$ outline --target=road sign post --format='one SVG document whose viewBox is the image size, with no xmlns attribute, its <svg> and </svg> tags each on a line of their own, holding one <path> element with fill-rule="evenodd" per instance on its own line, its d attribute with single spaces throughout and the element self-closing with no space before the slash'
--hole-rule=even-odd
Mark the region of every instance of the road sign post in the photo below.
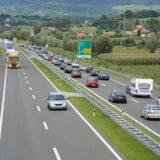
<svg viewBox="0 0 160 160">
<path fill-rule="evenodd" d="M 89 40 L 78 40 L 77 43 L 77 58 L 91 58 L 91 54 L 92 42 Z"/>
</svg>

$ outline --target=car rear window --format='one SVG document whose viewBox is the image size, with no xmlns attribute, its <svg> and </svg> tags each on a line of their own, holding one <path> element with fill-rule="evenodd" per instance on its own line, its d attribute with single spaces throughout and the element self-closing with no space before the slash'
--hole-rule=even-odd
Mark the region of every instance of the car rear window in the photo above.
<svg viewBox="0 0 160 160">
<path fill-rule="evenodd" d="M 148 109 L 151 110 L 160 110 L 160 106 L 149 106 Z"/>
</svg>

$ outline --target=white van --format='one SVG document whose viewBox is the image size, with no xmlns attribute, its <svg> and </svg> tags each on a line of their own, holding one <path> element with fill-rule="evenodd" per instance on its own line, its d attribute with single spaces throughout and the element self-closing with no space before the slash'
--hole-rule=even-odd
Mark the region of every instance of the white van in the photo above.
<svg viewBox="0 0 160 160">
<path fill-rule="evenodd" d="M 134 96 L 145 96 L 149 97 L 152 96 L 153 92 L 153 79 L 139 79 L 133 78 L 132 80 L 131 78 L 131 82 L 130 85 L 126 88 L 126 92 Z"/>
</svg>

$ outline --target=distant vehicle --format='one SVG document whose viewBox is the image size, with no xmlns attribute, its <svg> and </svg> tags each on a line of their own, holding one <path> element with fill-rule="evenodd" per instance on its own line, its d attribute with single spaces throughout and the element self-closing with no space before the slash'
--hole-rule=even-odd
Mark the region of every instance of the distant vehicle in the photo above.
<svg viewBox="0 0 160 160">
<path fill-rule="evenodd" d="M 152 96 L 153 92 L 153 79 L 139 79 L 133 78 L 132 80 L 131 78 L 131 82 L 126 88 L 126 93 L 131 94 L 133 96 L 144 96 L 148 97 Z"/>
<path fill-rule="evenodd" d="M 146 104 L 148 105 L 143 106 L 140 112 L 141 112 L 141 117 L 143 117 L 147 120 L 148 119 L 160 119 L 160 105 L 150 104 Z"/>
<path fill-rule="evenodd" d="M 73 69 L 72 66 L 68 65 L 64 68 L 64 72 L 67 73 L 71 73 Z"/>
<path fill-rule="evenodd" d="M 85 65 L 80 65 L 79 67 L 81 71 L 87 71 L 85 70 L 89 67 Z"/>
<path fill-rule="evenodd" d="M 67 100 L 64 95 L 63 93 L 57 92 L 51 92 L 49 95 L 48 99 L 47 97 L 48 103 L 48 109 L 51 110 L 58 109 L 62 109 L 67 110 Z"/>
<path fill-rule="evenodd" d="M 75 62 L 72 62 L 72 67 L 75 68 L 79 68 L 79 63 Z"/>
<path fill-rule="evenodd" d="M 61 64 L 61 62 L 59 60 L 53 59 L 51 63 L 56 66 L 60 66 Z"/>
<path fill-rule="evenodd" d="M 67 65 L 68 64 L 62 63 L 61 64 L 60 69 L 63 70 L 64 70 Z"/>
<path fill-rule="evenodd" d="M 121 91 L 114 90 L 109 96 L 109 101 L 110 101 L 114 103 L 114 102 L 127 103 L 127 99 L 125 93 Z"/>
<path fill-rule="evenodd" d="M 90 77 L 88 78 L 87 78 L 86 82 L 86 86 L 89 87 L 97 87 L 98 89 L 99 84 L 98 83 L 98 79 L 95 77 Z"/>
<path fill-rule="evenodd" d="M 100 80 L 109 80 L 110 78 L 108 73 L 104 72 L 100 71 L 102 72 L 99 72 L 97 78 Z"/>
<path fill-rule="evenodd" d="M 20 56 L 19 51 L 12 51 L 14 52 L 9 52 L 7 55 L 7 64 L 9 69 L 16 68 L 18 68 L 16 69 L 20 68 Z"/>
<path fill-rule="evenodd" d="M 90 66 L 86 68 L 86 73 L 92 73 L 90 72 L 94 69 L 92 68 L 94 67 Z"/>
<path fill-rule="evenodd" d="M 54 57 L 53 55 L 49 55 L 48 57 L 48 61 L 52 61 Z"/>
<path fill-rule="evenodd" d="M 98 75 L 100 71 L 101 70 L 93 69 L 91 72 L 91 76 L 98 76 Z"/>
<path fill-rule="evenodd" d="M 160 105 L 160 97 L 158 97 L 157 101 L 157 105 Z"/>
<path fill-rule="evenodd" d="M 65 63 L 68 65 L 72 65 L 72 61 L 67 59 L 68 60 L 64 60 L 64 64 Z"/>
<path fill-rule="evenodd" d="M 71 77 L 74 78 L 81 78 L 81 71 L 78 69 L 73 69 L 73 71 L 71 73 Z"/>
</svg>

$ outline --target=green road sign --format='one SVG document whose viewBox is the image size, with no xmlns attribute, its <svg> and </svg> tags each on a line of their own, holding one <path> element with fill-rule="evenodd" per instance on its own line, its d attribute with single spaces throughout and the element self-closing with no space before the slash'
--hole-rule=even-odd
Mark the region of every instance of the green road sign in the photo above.
<svg viewBox="0 0 160 160">
<path fill-rule="evenodd" d="M 92 42 L 89 40 L 80 40 L 78 41 L 77 42 L 77 58 L 91 58 L 91 54 Z"/>
</svg>

